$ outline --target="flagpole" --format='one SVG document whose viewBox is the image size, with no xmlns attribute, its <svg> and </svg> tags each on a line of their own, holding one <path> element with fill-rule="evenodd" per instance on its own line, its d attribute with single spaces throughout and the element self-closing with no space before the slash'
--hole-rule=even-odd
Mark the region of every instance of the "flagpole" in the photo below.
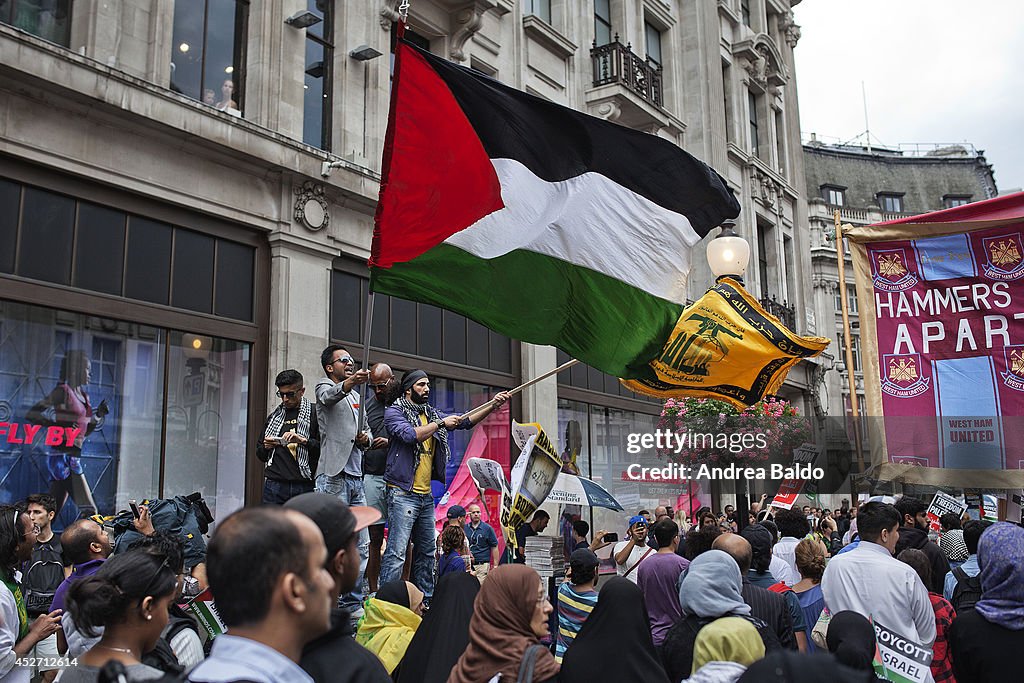
<svg viewBox="0 0 1024 683">
<path fill-rule="evenodd" d="M 514 395 L 520 393 L 525 389 L 553 375 L 556 375 L 580 362 L 576 358 L 571 360 L 555 368 L 508 391 L 507 394 Z M 472 416 L 482 411 L 491 408 L 495 403 L 493 398 L 491 400 L 472 409 L 461 416 L 462 419 L 472 419 Z"/>
<path fill-rule="evenodd" d="M 843 229 L 839 210 L 834 210 L 834 217 L 838 271 L 845 349 L 845 357 L 850 389 L 851 411 L 853 422 L 854 438 L 860 475 L 865 474 L 865 466 L 861 441 L 859 409 L 857 397 L 852 348 L 852 336 L 850 330 L 849 312 L 845 276 L 845 261 L 843 241 Z"/>
<path fill-rule="evenodd" d="M 373 311 L 374 292 L 371 290 L 368 292 L 366 313 L 364 317 L 363 346 L 363 350 L 360 370 L 367 368 L 369 364 L 369 357 Z M 358 412 L 357 431 L 357 436 L 363 431 L 365 415 L 366 383 L 360 389 L 360 408 Z"/>
</svg>

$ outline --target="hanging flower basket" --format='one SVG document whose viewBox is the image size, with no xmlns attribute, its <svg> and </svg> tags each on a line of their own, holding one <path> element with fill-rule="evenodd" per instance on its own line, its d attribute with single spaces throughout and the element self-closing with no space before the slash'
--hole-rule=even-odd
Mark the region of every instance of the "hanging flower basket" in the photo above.
<svg viewBox="0 0 1024 683">
<path fill-rule="evenodd" d="M 701 398 L 670 399 L 665 402 L 657 427 L 660 433 L 668 432 L 670 436 L 658 450 L 659 456 L 674 462 L 694 466 L 705 464 L 716 466 L 735 464 L 756 464 L 771 461 L 789 460 L 793 450 L 811 438 L 810 421 L 799 415 L 795 406 L 783 399 L 770 397 L 741 410 L 724 401 Z"/>
</svg>

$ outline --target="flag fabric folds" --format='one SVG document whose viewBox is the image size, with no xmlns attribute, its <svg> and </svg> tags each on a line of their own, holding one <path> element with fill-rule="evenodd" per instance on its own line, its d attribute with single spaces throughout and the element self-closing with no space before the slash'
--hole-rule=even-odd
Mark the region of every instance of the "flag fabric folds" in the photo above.
<svg viewBox="0 0 1024 683">
<path fill-rule="evenodd" d="M 1024 486 L 1024 363 L 1024 193 L 1016 193 L 940 211 L 842 231 L 849 241 L 857 285 L 868 433 L 874 478 L 934 486 L 1005 488 Z"/>
<path fill-rule="evenodd" d="M 739 214 L 739 205 L 719 174 L 665 139 L 609 123 L 504 85 L 480 73 L 452 64 L 400 40 L 397 44 L 391 110 L 371 257 L 371 290 L 456 311 L 496 331 L 527 342 L 552 345 L 604 372 L 620 377 L 657 380 L 648 362 L 659 354 L 683 311 L 692 248 L 716 225 Z"/>
<path fill-rule="evenodd" d="M 790 331 L 775 317 L 770 314 L 732 278 L 722 278 L 706 294 L 682 313 L 661 352 L 650 364 L 656 376 L 655 380 L 621 380 L 632 391 L 665 398 L 691 396 L 724 400 L 741 408 L 754 403 L 767 394 L 776 393 L 791 368 L 802 359 L 819 355 L 831 342 L 824 338 L 798 336 Z"/>
</svg>

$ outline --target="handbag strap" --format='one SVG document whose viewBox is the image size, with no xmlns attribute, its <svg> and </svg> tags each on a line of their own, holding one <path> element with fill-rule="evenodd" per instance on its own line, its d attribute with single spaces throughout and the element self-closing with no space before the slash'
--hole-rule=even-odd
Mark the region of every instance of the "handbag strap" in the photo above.
<svg viewBox="0 0 1024 683">
<path fill-rule="evenodd" d="M 629 568 L 623 575 L 624 578 L 629 576 L 628 575 L 654 550 L 650 548 L 647 548 L 646 552 L 638 559 L 636 563 Z"/>
<path fill-rule="evenodd" d="M 517 678 L 517 683 L 532 683 L 536 661 L 540 653 L 545 648 L 539 644 L 533 644 L 527 648 L 522 659 Z"/>
</svg>

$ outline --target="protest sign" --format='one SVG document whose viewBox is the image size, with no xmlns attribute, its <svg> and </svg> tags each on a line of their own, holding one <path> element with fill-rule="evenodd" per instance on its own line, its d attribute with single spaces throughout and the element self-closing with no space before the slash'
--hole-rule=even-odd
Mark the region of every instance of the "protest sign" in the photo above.
<svg viewBox="0 0 1024 683">
<path fill-rule="evenodd" d="M 493 460 L 482 458 L 468 458 L 467 465 L 471 477 L 479 490 L 491 490 L 501 492 L 505 491 L 509 486 L 505 478 L 500 464 Z"/>
<path fill-rule="evenodd" d="M 999 522 L 998 505 L 998 499 L 996 495 L 992 494 L 982 494 L 982 518 L 987 521 L 995 522 Z"/>
<path fill-rule="evenodd" d="M 932 531 L 939 532 L 940 528 L 939 520 L 942 515 L 950 513 L 956 514 L 958 517 L 962 517 L 963 513 L 967 510 L 967 503 L 962 501 L 955 497 L 940 491 L 935 494 L 926 514 L 928 518 L 930 527 Z"/>
<path fill-rule="evenodd" d="M 885 627 L 877 622 L 873 622 L 876 638 L 876 648 L 873 666 L 875 673 L 884 679 L 896 683 L 923 683 L 931 680 L 930 667 L 932 656 L 931 650 Z"/>
<path fill-rule="evenodd" d="M 785 479 L 781 485 L 770 505 L 774 507 L 785 509 L 791 509 L 804 486 L 806 480 L 800 479 Z M 793 463 L 798 464 L 813 464 L 822 451 L 821 447 L 811 443 L 805 443 L 793 451 Z"/>
<path fill-rule="evenodd" d="M 510 546 L 517 547 L 515 532 L 518 527 L 529 519 L 540 504 L 547 498 L 561 469 L 561 461 L 553 445 L 538 423 L 520 424 L 513 421 L 513 437 L 522 450 L 512 470 L 511 487 L 503 492 L 500 520 L 505 539 Z"/>
<path fill-rule="evenodd" d="M 213 596 L 209 588 L 201 593 L 183 606 L 186 612 L 193 616 L 211 639 L 227 631 L 226 627 L 220 617 L 214 603 Z"/>
</svg>

